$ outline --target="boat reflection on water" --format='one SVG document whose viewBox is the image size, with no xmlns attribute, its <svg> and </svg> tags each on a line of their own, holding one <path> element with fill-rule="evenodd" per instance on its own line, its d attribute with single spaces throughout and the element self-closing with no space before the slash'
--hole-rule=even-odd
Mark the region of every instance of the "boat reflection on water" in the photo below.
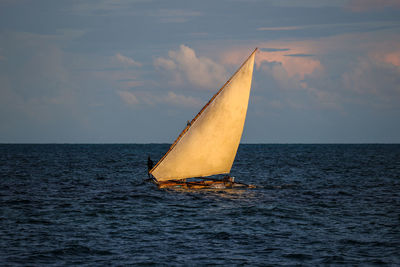
<svg viewBox="0 0 400 267">
<path fill-rule="evenodd" d="M 252 190 L 248 190 L 245 188 L 228 188 L 220 189 L 216 188 L 200 189 L 191 189 L 189 190 L 185 188 L 173 187 L 168 187 L 161 190 L 175 194 L 181 194 L 186 195 L 190 194 L 192 196 L 194 195 L 205 200 L 209 198 L 215 200 L 230 200 L 234 201 L 237 200 L 241 202 L 245 201 L 246 202 L 250 202 L 254 199 L 259 199 L 258 192 Z"/>
</svg>

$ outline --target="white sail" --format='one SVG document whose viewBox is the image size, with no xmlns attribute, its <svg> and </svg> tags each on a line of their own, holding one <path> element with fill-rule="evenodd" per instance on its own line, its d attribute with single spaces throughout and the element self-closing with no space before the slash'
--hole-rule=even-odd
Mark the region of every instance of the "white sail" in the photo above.
<svg viewBox="0 0 400 267">
<path fill-rule="evenodd" d="M 254 61 L 256 49 L 231 78 L 211 99 L 184 130 L 173 144 L 169 150 L 150 172 L 158 181 L 175 180 L 187 178 L 207 176 L 219 174 L 229 173 L 233 164 L 240 141 L 244 125 L 247 109 L 251 86 Z"/>
</svg>

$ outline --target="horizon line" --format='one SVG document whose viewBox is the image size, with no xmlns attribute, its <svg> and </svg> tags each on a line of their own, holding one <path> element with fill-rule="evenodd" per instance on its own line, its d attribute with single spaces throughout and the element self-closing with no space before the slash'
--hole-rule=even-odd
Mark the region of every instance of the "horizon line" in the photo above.
<svg viewBox="0 0 400 267">
<path fill-rule="evenodd" d="M 0 142 L 0 145 L 170 145 L 173 143 L 163 142 L 137 143 L 119 142 L 92 142 L 94 143 L 86 142 L 3 142 L 5 143 Z M 398 145 L 400 144 L 400 142 L 341 142 L 278 142 L 274 143 L 254 142 L 248 142 L 244 143 L 240 143 L 239 145 L 373 145 L 377 144 Z"/>
</svg>

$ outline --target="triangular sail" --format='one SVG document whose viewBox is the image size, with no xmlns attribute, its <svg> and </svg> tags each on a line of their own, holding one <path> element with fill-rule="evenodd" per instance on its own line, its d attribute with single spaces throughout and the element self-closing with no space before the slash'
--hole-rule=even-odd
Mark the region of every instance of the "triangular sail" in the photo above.
<svg viewBox="0 0 400 267">
<path fill-rule="evenodd" d="M 238 70 L 210 100 L 182 132 L 171 146 L 169 150 L 154 167 L 150 172 L 158 181 L 175 180 L 195 177 L 208 176 L 218 174 L 229 173 L 233 164 L 240 141 L 244 125 L 250 92 L 255 53 L 257 49 L 254 51 Z"/>
</svg>

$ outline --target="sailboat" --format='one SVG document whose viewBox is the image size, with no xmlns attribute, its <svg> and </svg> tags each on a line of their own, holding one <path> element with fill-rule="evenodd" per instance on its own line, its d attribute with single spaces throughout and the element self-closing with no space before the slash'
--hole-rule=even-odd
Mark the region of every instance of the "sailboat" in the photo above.
<svg viewBox="0 0 400 267">
<path fill-rule="evenodd" d="M 190 121 L 165 154 L 149 172 L 152 181 L 160 188 L 176 187 L 174 188 L 217 188 L 250 187 L 254 186 L 237 182 L 229 174 L 235 158 L 242 134 L 246 116 L 250 93 L 256 48 L 229 80 L 211 98 L 194 118 Z M 209 178 L 209 176 L 225 174 L 222 179 Z"/>
</svg>

